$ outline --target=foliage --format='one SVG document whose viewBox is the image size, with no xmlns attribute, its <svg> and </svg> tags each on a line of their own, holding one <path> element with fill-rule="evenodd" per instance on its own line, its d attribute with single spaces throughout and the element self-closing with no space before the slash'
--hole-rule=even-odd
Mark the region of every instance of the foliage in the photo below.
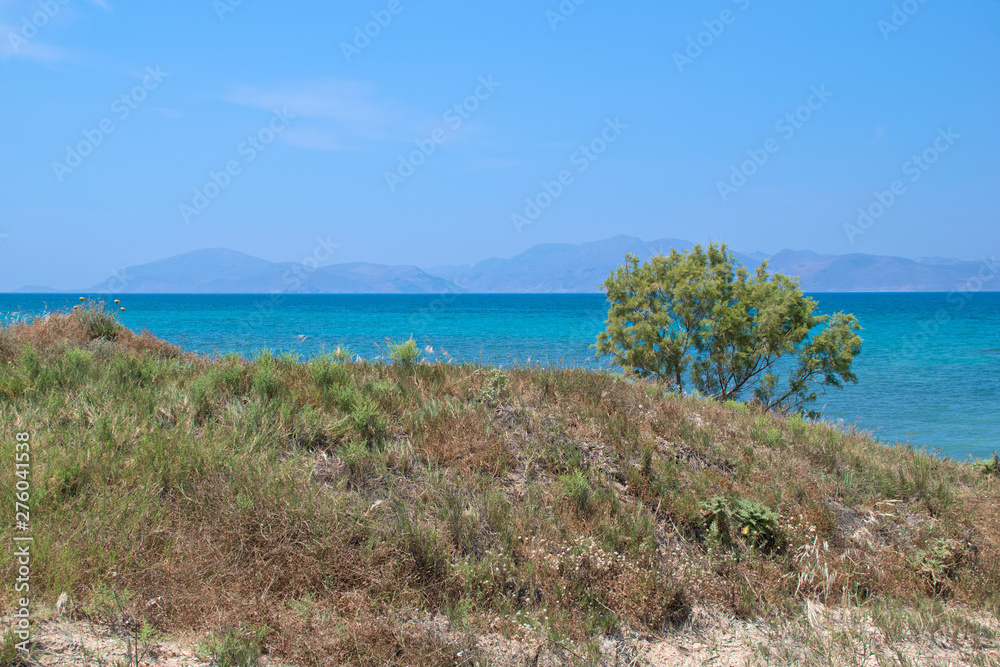
<svg viewBox="0 0 1000 667">
<path fill-rule="evenodd" d="M 985 476 L 1000 475 L 1000 455 L 994 451 L 992 459 L 987 459 L 974 463 Z"/>
<path fill-rule="evenodd" d="M 740 498 L 731 501 L 721 496 L 715 496 L 702 503 L 706 528 L 724 544 L 730 544 L 734 538 L 734 532 L 753 546 L 767 550 L 775 546 L 778 539 L 778 514 L 759 502 Z"/>
<path fill-rule="evenodd" d="M 420 351 L 416 344 L 415 340 L 411 337 L 410 339 L 404 342 L 394 343 L 390 343 L 389 350 L 390 359 L 395 363 L 404 366 L 408 366 L 413 364 L 420 358 Z"/>
<path fill-rule="evenodd" d="M 81 305 L 74 306 L 73 314 L 83 326 L 90 340 L 99 339 L 114 341 L 118 335 L 125 328 L 121 323 L 117 312 L 107 307 L 103 298 L 99 299 L 87 299 L 81 296 Z"/>
<path fill-rule="evenodd" d="M 257 667 L 262 652 L 261 645 L 262 640 L 271 632 L 270 628 L 263 626 L 253 626 L 239 630 L 229 630 L 223 635 L 213 635 L 202 645 L 201 649 L 212 661 L 218 667 Z"/>
<path fill-rule="evenodd" d="M 501 402 L 508 379 L 507 375 L 501 370 L 497 368 L 490 368 L 492 369 L 480 371 L 487 378 L 480 391 L 480 397 L 485 404 L 490 407 L 494 407 Z"/>
<path fill-rule="evenodd" d="M 815 385 L 841 387 L 843 382 L 857 382 L 850 365 L 860 350 L 859 324 L 851 314 L 837 313 L 829 317 L 815 314 L 816 302 L 804 296 L 796 282 L 783 274 L 768 275 L 765 262 L 752 274 L 738 263 L 725 244 L 713 244 L 683 252 L 672 250 L 669 256 L 657 255 L 641 265 L 636 255 L 627 255 L 625 264 L 613 271 L 604 284 L 610 304 L 606 330 L 598 335 L 597 355 L 611 355 L 616 363 L 644 377 L 652 377 L 668 383 L 680 394 L 689 386 L 718 400 L 757 400 L 769 411 L 795 410 L 816 399 Z M 796 358 L 788 372 L 787 386 L 779 388 L 779 371 L 791 356 Z"/>
<path fill-rule="evenodd" d="M 914 569 L 926 578 L 937 595 L 947 594 L 951 590 L 950 581 L 963 561 L 964 553 L 963 545 L 957 540 L 950 538 L 935 538 L 926 548 L 918 550 L 911 559 Z"/>
</svg>

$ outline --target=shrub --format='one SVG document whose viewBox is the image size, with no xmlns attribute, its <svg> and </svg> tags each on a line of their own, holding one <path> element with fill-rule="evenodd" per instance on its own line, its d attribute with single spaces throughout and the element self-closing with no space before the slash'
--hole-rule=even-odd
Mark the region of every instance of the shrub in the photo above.
<svg viewBox="0 0 1000 667">
<path fill-rule="evenodd" d="M 731 501 L 721 496 L 715 496 L 702 503 L 705 525 L 709 532 L 723 543 L 728 545 L 734 541 L 734 534 L 755 547 L 767 550 L 772 548 L 777 544 L 779 515 L 759 502 L 750 500 L 738 499 Z"/>
<path fill-rule="evenodd" d="M 391 360 L 395 363 L 404 366 L 409 366 L 415 363 L 420 357 L 420 351 L 416 344 L 415 340 L 411 337 L 408 341 L 398 343 L 390 342 L 389 353 Z"/>
<path fill-rule="evenodd" d="M 350 376 L 347 369 L 343 364 L 343 359 L 339 358 L 333 354 L 328 354 L 312 359 L 308 364 L 308 368 L 310 375 L 315 383 L 322 389 L 328 389 L 335 386 L 345 384 Z"/>
<path fill-rule="evenodd" d="M 357 434 L 371 444 L 378 444 L 385 440 L 388 432 L 388 424 L 380 413 L 378 406 L 366 397 L 356 401 L 352 409 L 351 414 L 354 428 Z"/>
<path fill-rule="evenodd" d="M 258 367 L 253 373 L 252 378 L 252 384 L 254 389 L 261 398 L 268 400 L 273 399 L 280 395 L 282 388 L 277 369 L 272 365 L 266 364 Z"/>
<path fill-rule="evenodd" d="M 508 380 L 507 375 L 497 368 L 491 368 L 488 372 L 480 370 L 476 373 L 486 375 L 486 380 L 480 391 L 480 398 L 488 407 L 495 407 L 502 400 L 505 388 Z"/>
<path fill-rule="evenodd" d="M 950 581 L 955 575 L 964 557 L 963 545 L 956 540 L 952 539 L 939 538 L 934 540 L 925 548 L 917 551 L 911 560 L 911 564 L 931 585 L 936 595 L 947 595 L 951 589 Z"/>
<path fill-rule="evenodd" d="M 673 250 L 669 256 L 657 255 L 641 265 L 635 255 L 626 255 L 626 263 L 613 271 L 604 284 L 610 304 L 606 330 L 598 335 L 597 355 L 610 355 L 616 363 L 643 377 L 653 377 L 670 384 L 680 394 L 689 386 L 720 401 L 753 399 L 761 403 L 765 409 L 782 412 L 797 409 L 819 397 L 813 387 L 841 387 L 843 382 L 857 382 L 850 366 L 861 348 L 860 327 L 853 315 L 838 313 L 828 317 L 815 315 L 816 302 L 804 296 L 796 281 L 781 274 L 769 275 L 764 262 L 753 275 L 738 263 L 726 245 L 710 244 L 706 250 L 697 244 L 689 253 Z M 777 369 L 786 357 L 798 358 L 789 371 L 787 386 L 779 388 Z"/>
<path fill-rule="evenodd" d="M 88 340 L 100 339 L 114 341 L 124 329 L 118 318 L 118 314 L 114 311 L 107 310 L 103 298 L 98 300 L 81 298 L 82 304 L 73 308 L 73 316 L 78 320 L 85 330 Z"/>
</svg>

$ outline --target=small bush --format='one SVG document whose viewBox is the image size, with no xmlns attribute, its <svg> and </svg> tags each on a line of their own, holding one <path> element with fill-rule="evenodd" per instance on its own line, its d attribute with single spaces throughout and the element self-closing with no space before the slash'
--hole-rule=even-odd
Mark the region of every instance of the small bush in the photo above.
<svg viewBox="0 0 1000 667">
<path fill-rule="evenodd" d="M 82 304 L 73 308 L 73 315 L 83 327 L 89 340 L 101 339 L 111 341 L 116 340 L 119 334 L 124 330 L 124 326 L 119 322 L 117 313 L 107 310 L 103 299 L 98 300 L 81 298 Z"/>
<path fill-rule="evenodd" d="M 415 340 L 411 337 L 409 340 L 399 343 L 390 342 L 389 352 L 391 360 L 395 363 L 404 366 L 411 366 L 420 358 L 420 351 L 416 344 Z"/>
<path fill-rule="evenodd" d="M 766 550 L 773 548 L 778 542 L 778 514 L 757 501 L 738 499 L 731 501 L 721 496 L 715 496 L 702 504 L 705 525 L 711 534 L 725 544 L 731 544 L 735 534 L 753 546 Z"/>
<path fill-rule="evenodd" d="M 488 372 L 482 371 L 477 371 L 477 374 L 482 374 L 486 375 L 486 380 L 480 391 L 480 399 L 489 407 L 495 407 L 503 398 L 504 392 L 508 379 L 507 375 L 497 368 L 491 368 Z"/>
<path fill-rule="evenodd" d="M 779 515 L 759 502 L 740 499 L 734 503 L 732 517 L 734 522 L 739 528 L 740 535 L 755 546 L 766 549 L 770 549 L 776 544 Z"/>
<path fill-rule="evenodd" d="M 939 538 L 934 540 L 924 549 L 918 550 L 910 561 L 913 566 L 932 587 L 935 595 L 948 595 L 951 590 L 951 580 L 955 575 L 964 558 L 964 552 L 963 545 L 956 540 Z"/>
<path fill-rule="evenodd" d="M 310 375 L 317 386 L 324 390 L 347 383 L 350 376 L 348 370 L 344 365 L 342 360 L 331 353 L 311 360 L 308 364 L 308 368 Z"/>
<path fill-rule="evenodd" d="M 252 384 L 254 389 L 261 398 L 268 400 L 274 399 L 280 395 L 282 390 L 282 386 L 277 371 L 273 366 L 266 365 L 256 369 L 253 374 L 252 379 Z"/>
<path fill-rule="evenodd" d="M 362 398 L 354 403 L 351 413 L 353 424 L 356 433 L 371 444 L 378 444 L 385 440 L 388 433 L 388 424 L 380 413 L 377 405 L 368 398 Z"/>
</svg>

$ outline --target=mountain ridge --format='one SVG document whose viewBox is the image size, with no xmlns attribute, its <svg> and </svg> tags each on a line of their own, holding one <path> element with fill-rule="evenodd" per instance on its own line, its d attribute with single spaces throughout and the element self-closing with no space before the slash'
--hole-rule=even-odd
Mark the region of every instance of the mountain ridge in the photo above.
<svg viewBox="0 0 1000 667">
<path fill-rule="evenodd" d="M 655 253 L 690 249 L 694 243 L 669 237 L 650 241 L 620 234 L 612 238 L 580 244 L 556 243 L 539 244 L 509 258 L 491 257 L 472 264 L 438 266 L 425 269 L 412 265 L 390 265 L 368 262 L 357 262 L 314 266 L 293 262 L 273 262 L 227 248 L 200 249 L 127 268 L 85 289 L 66 292 L 215 294 L 286 293 L 316 294 L 333 293 L 375 294 L 486 293 L 597 293 L 612 269 L 621 263 L 627 252 L 645 259 Z M 860 253 L 826 255 L 807 250 L 784 249 L 772 254 L 733 251 L 738 261 L 753 270 L 765 259 L 771 272 L 797 277 L 805 292 L 927 292 L 971 290 L 1000 291 L 1000 266 L 995 257 L 979 262 L 937 257 L 912 259 Z M 15 292 L 57 293 L 61 290 L 31 284 Z"/>
</svg>

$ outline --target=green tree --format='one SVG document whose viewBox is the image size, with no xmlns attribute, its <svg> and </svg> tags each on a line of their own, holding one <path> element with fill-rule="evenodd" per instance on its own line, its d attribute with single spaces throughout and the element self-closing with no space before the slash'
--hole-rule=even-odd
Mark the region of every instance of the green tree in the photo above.
<svg viewBox="0 0 1000 667">
<path fill-rule="evenodd" d="M 831 316 L 815 314 L 816 302 L 804 296 L 796 281 L 781 274 L 769 275 L 765 261 L 753 274 L 739 264 L 726 245 L 710 244 L 682 252 L 672 249 L 669 256 L 657 255 L 642 264 L 636 256 L 627 254 L 625 263 L 612 272 L 604 284 L 610 305 L 606 330 L 598 335 L 597 356 L 610 355 L 617 364 L 643 377 L 652 377 L 669 384 L 678 394 L 692 389 L 720 400 L 756 400 L 766 409 L 779 412 L 800 411 L 818 397 L 817 389 L 857 381 L 850 367 L 861 346 L 860 326 L 854 316 L 839 312 Z M 787 383 L 781 384 L 779 373 L 787 374 Z"/>
</svg>

